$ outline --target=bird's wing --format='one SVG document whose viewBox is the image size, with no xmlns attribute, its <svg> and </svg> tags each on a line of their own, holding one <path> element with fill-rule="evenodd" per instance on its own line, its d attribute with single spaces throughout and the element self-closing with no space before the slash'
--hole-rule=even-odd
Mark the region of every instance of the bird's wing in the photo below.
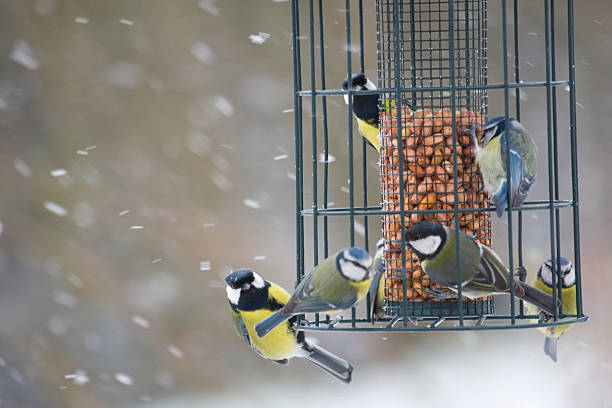
<svg viewBox="0 0 612 408">
<path fill-rule="evenodd" d="M 520 206 L 524 201 L 528 193 L 535 181 L 535 173 L 528 171 L 526 158 L 524 156 L 529 153 L 521 149 L 520 145 L 513 140 L 514 139 L 511 135 L 510 140 L 510 161 L 511 193 L 512 206 Z M 505 167 L 507 168 L 507 158 L 506 139 L 508 132 L 504 132 L 501 137 L 501 157 Z"/>
<path fill-rule="evenodd" d="M 315 279 L 315 270 L 304 277 L 302 281 L 298 286 L 284 308 L 282 314 L 314 313 L 338 310 L 347 308 L 357 301 L 357 295 L 352 291 L 346 291 L 346 288 L 340 287 L 343 283 L 348 284 L 342 279 L 334 279 L 333 273 L 324 273 Z M 327 293 L 344 293 L 344 295 L 336 298 L 332 301 L 326 301 L 321 295 L 321 288 L 325 288 Z M 314 279 L 318 280 L 315 286 Z"/>
<path fill-rule="evenodd" d="M 484 292 L 504 292 L 509 290 L 509 277 L 507 269 L 503 263 L 495 253 L 489 248 L 479 243 L 478 243 L 481 253 L 480 263 L 478 267 L 478 272 L 470 282 L 469 285 L 472 289 Z"/>
</svg>

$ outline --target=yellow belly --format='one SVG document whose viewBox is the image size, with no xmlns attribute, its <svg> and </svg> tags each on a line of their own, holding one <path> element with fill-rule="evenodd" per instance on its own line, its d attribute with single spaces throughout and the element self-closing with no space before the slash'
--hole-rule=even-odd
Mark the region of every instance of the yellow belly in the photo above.
<svg viewBox="0 0 612 408">
<path fill-rule="evenodd" d="M 576 290 L 575 285 L 571 287 L 562 289 L 562 312 L 565 314 L 576 314 Z M 542 327 L 538 329 L 545 335 L 548 337 L 559 337 L 573 325 L 562 325 L 560 326 L 556 326 Z M 535 279 L 531 285 L 536 288 L 548 294 L 552 295 L 552 289 L 546 285 L 539 279 Z M 541 311 L 536 307 L 528 303 L 525 303 L 529 314 L 537 314 Z M 531 320 L 532 323 L 537 323 L 537 320 Z"/>
<path fill-rule="evenodd" d="M 361 119 L 357 118 L 358 129 L 361 135 L 368 140 L 371 145 L 380 153 L 380 149 L 379 130 L 376 126 L 374 126 Z"/>
<path fill-rule="evenodd" d="M 274 360 L 278 360 L 289 359 L 294 356 L 297 350 L 298 346 L 295 333 L 290 329 L 290 325 L 287 320 L 272 330 L 269 334 L 260 339 L 255 332 L 254 328 L 256 324 L 270 316 L 272 312 L 268 310 L 259 310 L 257 311 L 241 311 L 240 313 L 242 320 L 247 328 L 248 333 L 252 343 L 256 349 L 260 351 L 265 357 Z"/>
</svg>

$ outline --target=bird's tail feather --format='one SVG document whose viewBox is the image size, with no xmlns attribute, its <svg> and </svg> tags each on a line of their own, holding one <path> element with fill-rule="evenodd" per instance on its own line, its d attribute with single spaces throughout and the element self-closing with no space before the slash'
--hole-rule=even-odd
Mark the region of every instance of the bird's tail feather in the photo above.
<svg viewBox="0 0 612 408">
<path fill-rule="evenodd" d="M 519 298 L 536 306 L 550 315 L 554 315 L 554 310 L 557 309 L 560 304 L 560 300 L 557 300 L 557 307 L 555 307 L 552 296 L 529 285 L 516 279 L 515 281 L 515 292 Z"/>
<path fill-rule="evenodd" d="M 263 338 L 271 331 L 276 327 L 293 316 L 290 314 L 285 315 L 281 315 L 280 310 L 279 310 L 267 318 L 260 322 L 255 325 L 255 330 L 258 337 Z"/>
<path fill-rule="evenodd" d="M 353 366 L 347 361 L 333 354 L 321 347 L 307 340 L 305 340 L 302 347 L 306 353 L 301 357 L 312 364 L 322 369 L 328 373 L 346 383 L 350 383 L 352 379 Z"/>
<path fill-rule="evenodd" d="M 493 201 L 495 205 L 496 209 L 497 217 L 501 217 L 507 205 L 507 183 L 503 182 L 501 186 L 493 196 Z"/>
<path fill-rule="evenodd" d="M 557 347 L 558 337 L 548 337 L 548 335 L 545 339 L 544 346 L 544 351 L 552 360 L 556 362 L 557 360 Z"/>
</svg>

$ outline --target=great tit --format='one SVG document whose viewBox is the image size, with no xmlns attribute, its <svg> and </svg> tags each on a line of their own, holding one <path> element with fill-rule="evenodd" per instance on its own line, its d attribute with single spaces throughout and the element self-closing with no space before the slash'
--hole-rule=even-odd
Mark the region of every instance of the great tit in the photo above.
<svg viewBox="0 0 612 408">
<path fill-rule="evenodd" d="M 523 127 L 515 118 L 510 118 L 506 124 L 505 117 L 497 117 L 484 124 L 485 146 L 480 146 L 476 136 L 477 125 L 472 127 L 472 136 L 476 151 L 476 156 L 486 189 L 492 197 L 499 218 L 507 207 L 507 158 L 506 139 L 509 134 L 510 162 L 509 172 L 511 181 L 510 202 L 511 207 L 518 207 L 524 202 L 528 193 L 535 182 L 536 172 L 536 144 Z"/>
<path fill-rule="evenodd" d="M 353 113 L 357 121 L 359 133 L 368 141 L 368 143 L 380 153 L 381 143 L 379 136 L 379 127 L 380 119 L 379 117 L 378 94 L 372 94 L 368 95 L 352 95 L 353 103 L 352 105 Z M 362 73 L 352 74 L 350 86 L 352 91 L 373 90 L 378 88 Z M 349 81 L 347 77 L 342 84 L 342 89 L 346 91 L 349 87 Z M 349 101 L 348 97 L 345 93 L 344 98 L 347 105 Z"/>
<path fill-rule="evenodd" d="M 273 314 L 254 326 L 258 337 L 264 337 L 273 329 L 293 316 L 305 313 L 330 313 L 339 312 L 353 306 L 367 294 L 372 280 L 372 259 L 368 252 L 360 248 L 350 247 L 341 250 L 334 255 L 327 258 L 312 271 L 304 277 L 287 303 Z"/>
<path fill-rule="evenodd" d="M 406 242 L 418 257 L 424 270 L 434 282 L 457 291 L 456 236 L 455 230 L 440 224 L 423 221 L 408 229 L 405 234 Z M 498 256 L 492 249 L 478 242 L 472 237 L 460 232 L 459 237 L 460 258 L 462 277 L 462 294 L 470 299 L 495 294 L 508 294 L 510 290 L 510 273 Z M 551 296 L 516 279 L 513 283 L 515 296 L 537 306 L 549 314 L 553 314 L 554 304 Z M 433 296 L 440 297 L 449 294 L 430 292 Z"/>
<path fill-rule="evenodd" d="M 557 286 L 560 278 L 562 283 L 561 296 L 562 299 L 561 308 L 562 313 L 568 315 L 577 313 L 576 300 L 575 272 L 572 263 L 567 259 L 561 256 L 559 264 L 561 277 L 555 281 Z M 557 361 L 557 343 L 560 336 L 572 326 L 570 325 L 564 325 L 560 326 L 553 326 L 538 328 L 546 336 L 544 346 L 544 351 L 553 361 Z M 548 294 L 552 294 L 552 277 L 553 271 L 557 269 L 552 259 L 549 259 L 540 266 L 536 277 L 531 284 L 536 288 Z M 532 314 L 538 314 L 541 310 L 528 304 L 528 311 Z"/>
<path fill-rule="evenodd" d="M 384 309 L 385 294 L 384 281 L 385 276 L 384 273 L 385 264 L 384 259 L 384 238 L 382 238 L 377 242 L 376 253 L 373 262 L 373 273 L 374 273 L 370 289 L 371 308 L 371 317 L 372 323 L 374 323 L 381 318 L 386 316 Z"/>
<path fill-rule="evenodd" d="M 257 273 L 249 269 L 239 269 L 230 273 L 226 278 L 226 291 L 232 315 L 235 332 L 256 352 L 262 357 L 279 364 L 287 364 L 292 357 L 300 357 L 322 369 L 337 378 L 347 383 L 351 381 L 353 368 L 351 364 L 336 356 L 305 338 L 304 331 L 295 331 L 291 318 L 275 329 L 264 339 L 258 337 L 255 333 L 255 324 L 271 315 L 285 305 L 290 297 L 289 293 L 281 287 L 260 277 Z"/>
</svg>

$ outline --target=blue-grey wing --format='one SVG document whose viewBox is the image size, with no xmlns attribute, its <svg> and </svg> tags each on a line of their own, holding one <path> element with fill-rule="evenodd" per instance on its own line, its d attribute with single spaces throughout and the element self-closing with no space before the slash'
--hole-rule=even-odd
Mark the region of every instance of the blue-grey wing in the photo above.
<svg viewBox="0 0 612 408">
<path fill-rule="evenodd" d="M 524 150 L 529 146 L 522 146 L 516 141 L 514 137 L 510 137 L 510 163 L 509 168 L 511 189 L 510 193 L 512 206 L 515 207 L 520 206 L 525 200 L 529 191 L 535 182 L 535 173 L 528 168 L 533 166 L 529 163 L 531 156 L 535 152 L 528 152 Z M 508 168 L 506 142 L 507 131 L 501 135 L 501 154 L 504 167 Z"/>
</svg>

